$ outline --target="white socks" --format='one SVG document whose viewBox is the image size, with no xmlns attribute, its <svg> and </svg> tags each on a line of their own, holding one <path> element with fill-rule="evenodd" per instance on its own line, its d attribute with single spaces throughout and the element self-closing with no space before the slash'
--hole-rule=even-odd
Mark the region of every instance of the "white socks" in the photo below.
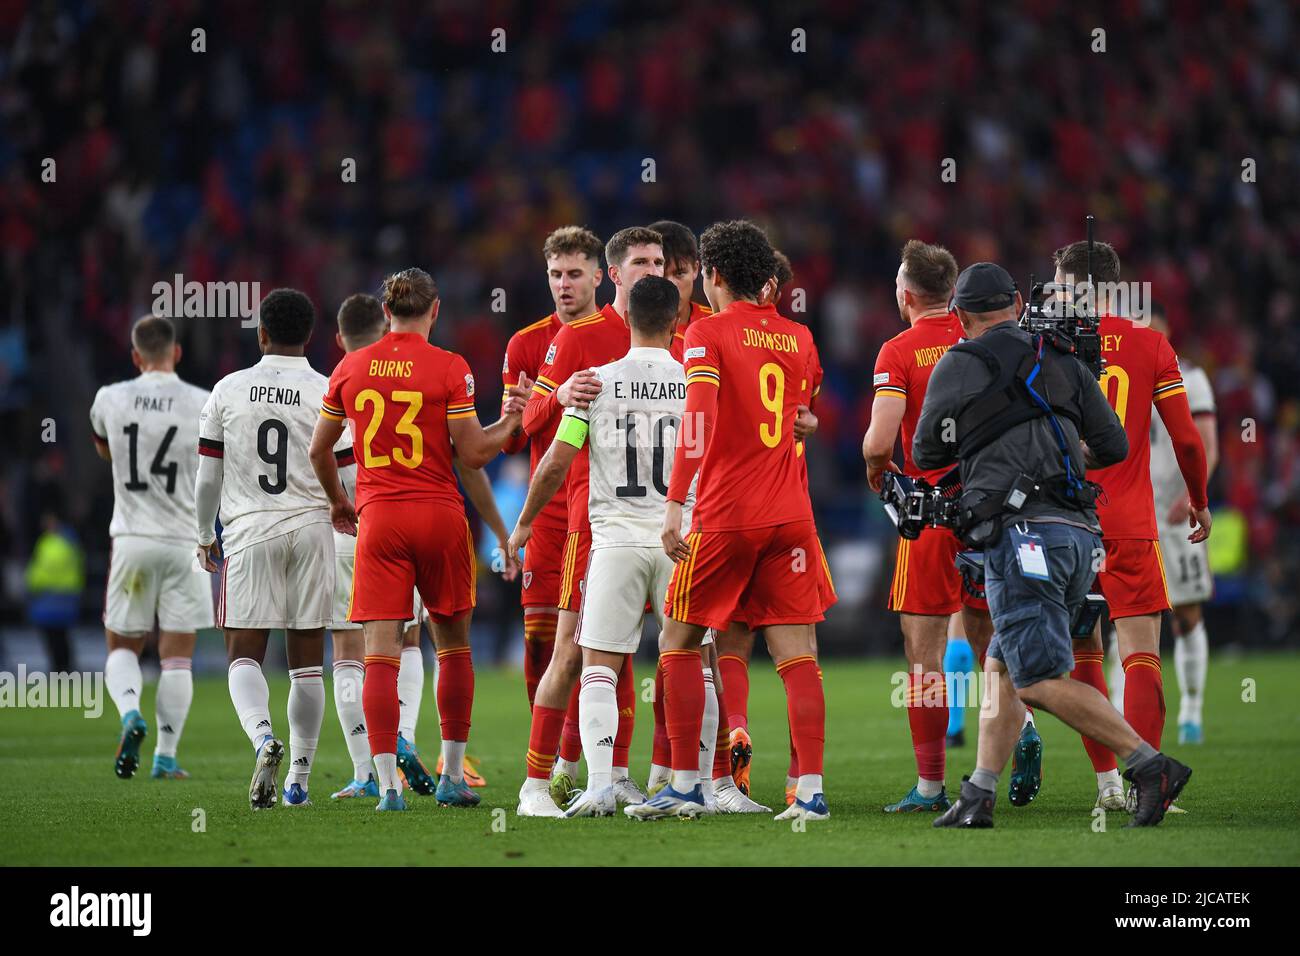
<svg viewBox="0 0 1300 956">
<path fill-rule="evenodd" d="M 398 778 L 396 754 L 379 754 L 374 756 L 374 763 L 380 791 L 383 795 L 389 790 L 397 790 L 400 794 L 401 790 Z"/>
<path fill-rule="evenodd" d="M 240 658 L 230 664 L 228 672 L 228 685 L 231 699 L 241 724 L 256 751 L 264 739 L 273 736 L 269 707 L 269 690 L 259 662 L 248 658 Z"/>
<path fill-rule="evenodd" d="M 371 759 L 362 701 L 364 667 L 360 661 L 345 659 L 335 660 L 332 669 L 335 706 L 350 757 L 354 766 L 354 779 L 364 782 L 371 771 Z"/>
<path fill-rule="evenodd" d="M 105 666 L 105 684 L 110 697 L 122 717 L 129 713 L 140 709 L 140 699 L 142 687 L 142 679 L 138 656 L 134 651 L 124 648 L 118 648 L 109 652 Z"/>
<path fill-rule="evenodd" d="M 446 775 L 456 784 L 464 779 L 464 758 L 467 742 L 459 741 L 443 740 L 441 746 L 441 753 L 443 766 L 442 773 Z"/>
<path fill-rule="evenodd" d="M 919 794 L 924 798 L 930 798 L 937 797 L 944 787 L 944 781 L 930 780 L 918 777 L 916 788 Z M 803 776 L 800 776 L 797 786 L 802 787 Z M 809 799 L 803 796 L 801 791 L 799 799 Z M 816 778 L 820 781 L 820 775 Z"/>
<path fill-rule="evenodd" d="M 1179 723 L 1201 724 L 1204 691 L 1208 660 L 1208 639 L 1203 619 L 1185 635 L 1176 639 L 1174 653 L 1175 668 L 1180 691 Z"/>
<path fill-rule="evenodd" d="M 619 720 L 616 689 L 617 676 L 613 669 L 602 665 L 583 667 L 579 695 L 579 727 L 588 770 L 588 790 L 594 794 L 613 784 L 613 748 Z"/>
<path fill-rule="evenodd" d="M 568 773 L 572 778 L 576 779 L 579 771 L 579 764 L 576 762 L 570 762 L 557 757 L 553 766 L 552 777 L 562 773 Z"/>
<path fill-rule="evenodd" d="M 290 768 L 285 780 L 285 787 L 297 782 L 306 790 L 318 741 L 324 713 L 324 691 L 321 665 L 289 669 L 290 687 L 288 699 L 288 719 L 290 731 Z"/>
<path fill-rule="evenodd" d="M 699 744 L 699 779 L 704 797 L 711 796 L 714 792 L 712 777 L 713 764 L 719 720 L 719 706 L 714 683 L 714 676 L 711 668 L 705 667 L 703 671 L 705 696 L 705 706 L 701 729 L 701 736 Z"/>
<path fill-rule="evenodd" d="M 672 773 L 671 768 L 661 765 L 652 763 L 650 769 L 647 781 L 647 790 L 652 791 L 665 785 L 671 780 Z"/>
<path fill-rule="evenodd" d="M 154 754 L 166 757 L 175 757 L 178 744 L 193 699 L 192 660 L 188 657 L 169 657 L 161 660 L 161 672 L 158 684 L 156 702 L 157 740 Z"/>
<path fill-rule="evenodd" d="M 805 802 L 809 801 L 818 793 L 823 793 L 822 774 L 807 774 L 799 776 L 796 786 L 796 799 Z"/>
<path fill-rule="evenodd" d="M 397 685 L 399 701 L 399 716 L 398 731 L 408 743 L 415 744 L 415 731 L 421 703 L 424 683 L 424 663 L 421 649 L 417 646 L 403 648 L 400 657 L 400 664 Z"/>
<path fill-rule="evenodd" d="M 1096 773 L 1097 784 L 1099 793 L 1108 789 L 1122 788 L 1121 778 L 1118 769 L 1113 769 L 1108 771 Z"/>
</svg>

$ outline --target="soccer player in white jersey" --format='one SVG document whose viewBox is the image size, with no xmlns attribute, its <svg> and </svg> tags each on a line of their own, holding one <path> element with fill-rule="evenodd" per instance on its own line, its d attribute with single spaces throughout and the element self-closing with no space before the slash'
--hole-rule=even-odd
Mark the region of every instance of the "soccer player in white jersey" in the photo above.
<svg viewBox="0 0 1300 956">
<path fill-rule="evenodd" d="M 1153 417 L 1151 432 L 1151 473 L 1158 531 L 1171 607 L 1175 646 L 1175 667 L 1180 690 L 1179 743 L 1194 744 L 1203 742 L 1202 709 L 1208 657 L 1208 643 L 1201 605 L 1214 594 L 1206 542 L 1188 542 L 1188 494 L 1168 431 L 1159 417 Z M 1182 377 L 1193 419 L 1203 442 L 1207 461 L 1207 476 L 1212 476 L 1219 458 L 1215 400 L 1209 379 L 1204 370 L 1180 358 Z M 1163 308 L 1153 304 L 1151 326 L 1167 337 L 1169 330 Z"/>
<path fill-rule="evenodd" d="M 99 389 L 89 413 L 97 453 L 112 464 L 115 505 L 110 527 L 112 545 L 103 619 L 108 649 L 104 683 L 121 717 L 122 728 L 114 772 L 123 779 L 135 774 L 147 725 L 140 712 L 142 681 L 139 659 L 145 637 L 158 625 L 161 668 L 156 701 L 157 736 L 151 777 L 183 778 L 189 775 L 177 765 L 176 752 L 193 696 L 191 665 L 197 629 L 214 627 L 209 577 L 196 571 L 191 543 L 195 510 L 194 481 L 198 465 L 198 417 L 209 393 L 182 381 L 174 370 L 182 355 L 172 323 L 167 318 L 148 316 L 135 323 L 131 334 L 133 362 L 141 372 L 137 377 Z"/>
<path fill-rule="evenodd" d="M 570 465 L 584 446 L 588 448 L 590 475 L 588 507 L 592 530 L 591 555 L 583 585 L 584 600 L 576 634 L 584 656 L 579 701 L 579 722 L 588 770 L 588 785 L 566 812 L 531 812 L 526 815 L 607 816 L 619 807 L 613 780 L 613 744 L 618 725 L 617 680 L 627 655 L 636 651 L 641 637 L 645 606 L 648 600 L 662 629 L 663 598 L 674 566 L 660 545 L 667 482 L 685 403 L 685 368 L 668 352 L 676 322 L 680 294 L 670 279 L 646 275 L 632 287 L 627 307 L 632 347 L 623 358 L 594 370 L 602 388 L 588 408 L 567 407 L 553 443 L 536 470 L 521 517 L 507 548 L 512 555 L 529 540 L 533 520 L 563 482 Z M 706 720 L 701 732 L 701 767 L 711 779 L 718 710 L 709 670 L 706 666 Z M 742 812 L 720 796 L 709 808 L 720 812 Z M 521 792 L 521 807 L 533 795 Z M 733 785 L 734 797 L 746 800 Z M 543 789 L 536 799 L 550 799 Z M 684 521 L 689 522 L 689 498 Z"/>
<path fill-rule="evenodd" d="M 330 622 L 334 572 L 334 546 L 327 499 L 306 456 L 328 379 L 310 367 L 303 352 L 316 318 L 311 301 L 298 290 L 276 289 L 261 302 L 258 334 L 263 360 L 218 382 L 203 411 L 199 427 L 200 466 L 195 491 L 200 562 L 210 571 L 217 571 L 216 559 L 224 552 L 218 622 L 225 630 L 229 660 L 228 684 L 235 711 L 256 752 L 256 762 L 248 796 L 254 811 L 277 803 L 277 773 L 285 748 L 273 732 L 269 706 L 269 689 L 261 669 L 271 628 L 285 628 L 291 686 L 288 701 L 290 769 L 285 782 L 285 802 L 294 807 L 308 804 L 308 782 L 323 717 L 324 695 L 322 676 L 324 626 Z M 222 544 L 217 544 L 213 528 L 219 511 L 223 529 Z M 344 434 L 335 450 L 346 456 L 350 443 Z"/>
<path fill-rule="evenodd" d="M 349 621 L 356 538 L 335 530 L 335 579 L 331 629 L 333 644 L 332 666 L 336 709 L 354 771 L 352 781 L 330 796 L 334 799 L 368 796 L 380 798 L 372 767 L 361 693 L 364 681 L 364 640 L 361 625 Z M 424 665 L 421 647 L 422 622 L 428 618 L 417 591 L 413 593 L 413 617 L 405 624 L 398 678 L 399 714 L 397 763 L 407 784 L 419 794 L 434 795 L 437 781 L 424 765 L 414 742 L 424 683 Z M 379 299 L 360 292 L 344 300 L 337 315 L 336 344 L 347 353 L 377 342 L 390 328 Z M 486 475 L 479 469 L 470 468 L 456 461 L 455 468 L 468 497 L 505 552 L 508 536 Z M 355 499 L 356 466 L 350 449 L 336 453 L 341 481 L 349 497 Z M 484 782 L 467 755 L 465 759 L 465 777 L 472 787 L 484 786 Z M 512 581 L 518 565 L 508 561 L 503 577 Z"/>
</svg>

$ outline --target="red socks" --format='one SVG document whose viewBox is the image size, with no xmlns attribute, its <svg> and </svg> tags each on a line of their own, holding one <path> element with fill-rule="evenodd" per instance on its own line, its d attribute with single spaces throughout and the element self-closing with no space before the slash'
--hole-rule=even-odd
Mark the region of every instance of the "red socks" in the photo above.
<svg viewBox="0 0 1300 956">
<path fill-rule="evenodd" d="M 629 752 L 633 737 L 635 726 L 636 689 L 632 654 L 626 654 L 620 671 L 616 687 L 616 694 L 619 718 L 613 751 L 613 766 L 625 768 L 629 766 Z"/>
<path fill-rule="evenodd" d="M 1075 651 L 1075 666 L 1072 672 L 1072 678 L 1092 686 L 1108 700 L 1108 691 L 1104 673 L 1104 651 Z M 1117 766 L 1115 755 L 1102 745 L 1085 736 L 1081 738 L 1088 756 L 1096 773 L 1103 773 L 1116 770 Z"/>
<path fill-rule="evenodd" d="M 748 730 L 747 714 L 750 686 L 748 662 L 736 655 L 719 656 L 719 667 L 724 685 L 727 689 L 728 710 L 725 714 L 725 718 L 730 727 Z"/>
<path fill-rule="evenodd" d="M 652 764 L 667 767 L 671 765 L 671 749 L 667 732 L 664 701 L 664 673 L 662 659 L 657 666 L 654 681 L 654 700 L 653 705 L 654 725 Z"/>
<path fill-rule="evenodd" d="M 1160 749 L 1165 717 L 1161 660 L 1158 654 L 1139 652 L 1127 656 L 1122 663 L 1125 675 L 1124 696 L 1124 717 L 1142 739 L 1156 750 Z"/>
<path fill-rule="evenodd" d="M 442 740 L 464 742 L 468 740 L 474 694 L 475 681 L 470 648 L 466 647 L 437 651 L 439 671 L 436 693 Z"/>
<path fill-rule="evenodd" d="M 924 780 L 943 781 L 945 777 L 946 763 L 945 741 L 949 717 L 945 676 L 941 672 L 913 673 L 908 674 L 907 712 L 919 778 Z"/>
<path fill-rule="evenodd" d="M 815 659 L 810 655 L 792 658 L 776 666 L 785 686 L 790 733 L 796 750 L 799 770 L 803 774 L 821 774 L 823 770 L 823 756 L 825 737 L 825 703 L 820 672 Z M 942 712 L 946 729 L 947 712 L 945 708 Z"/>
<path fill-rule="evenodd" d="M 582 751 L 579 718 L 579 695 L 581 682 L 577 681 L 574 685 L 567 707 L 559 749 L 560 758 L 571 763 L 576 763 L 581 759 Z"/>
<path fill-rule="evenodd" d="M 549 779 L 555 758 L 565 720 L 565 712 L 559 709 L 540 706 L 534 706 L 532 712 L 528 751 L 526 756 L 527 776 L 534 779 Z"/>
<path fill-rule="evenodd" d="M 532 707 L 539 682 L 551 658 L 553 652 L 558 616 L 553 613 L 524 613 L 524 673 L 529 706 Z"/>
<path fill-rule="evenodd" d="M 400 658 L 377 655 L 367 655 L 364 660 L 365 672 L 362 693 L 362 706 L 372 755 L 395 754 L 400 711 L 397 686 Z"/>
<path fill-rule="evenodd" d="M 660 658 L 664 673 L 665 697 L 665 722 L 671 748 L 671 766 L 674 771 L 699 771 L 699 743 L 705 703 L 705 691 L 701 659 L 698 650 L 679 649 L 662 652 Z"/>
</svg>

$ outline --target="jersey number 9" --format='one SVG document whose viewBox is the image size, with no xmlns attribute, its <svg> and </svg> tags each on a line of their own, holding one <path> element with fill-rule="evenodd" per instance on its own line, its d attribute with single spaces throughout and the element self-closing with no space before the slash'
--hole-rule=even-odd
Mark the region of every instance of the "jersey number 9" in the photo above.
<svg viewBox="0 0 1300 956">
<path fill-rule="evenodd" d="M 770 448 L 778 447 L 782 432 L 785 383 L 783 370 L 775 363 L 766 363 L 759 369 L 759 381 L 760 397 L 764 407 L 774 414 L 774 419 L 771 425 L 763 421 L 759 425 L 759 435 L 764 445 Z"/>
</svg>

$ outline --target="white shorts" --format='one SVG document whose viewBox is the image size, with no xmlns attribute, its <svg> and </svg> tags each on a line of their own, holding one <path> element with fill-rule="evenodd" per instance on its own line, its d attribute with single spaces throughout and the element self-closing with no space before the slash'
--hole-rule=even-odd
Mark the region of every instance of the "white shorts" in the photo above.
<svg viewBox="0 0 1300 956">
<path fill-rule="evenodd" d="M 636 652 L 642 635 L 643 618 L 647 600 L 662 630 L 665 595 L 675 564 L 659 547 L 606 547 L 591 550 L 589 558 L 577 633 L 577 642 L 581 646 L 617 654 Z"/>
<path fill-rule="evenodd" d="M 264 629 L 271 628 L 311 629 L 330 624 L 335 582 L 335 561 L 333 531 L 328 522 L 305 526 L 268 540 L 253 544 L 225 559 L 218 619 L 223 627 Z"/>
<path fill-rule="evenodd" d="M 1207 602 L 1213 595 L 1213 580 L 1208 560 L 1208 548 L 1205 542 L 1193 543 L 1186 540 L 1190 530 L 1187 526 L 1171 527 L 1161 524 L 1158 529 L 1160 550 L 1162 555 L 1167 589 L 1171 606 L 1176 607 Z"/>
<path fill-rule="evenodd" d="M 211 576 L 198 568 L 195 547 L 185 543 L 138 536 L 120 536 L 112 540 L 103 621 L 106 628 L 124 636 L 142 636 L 153 631 L 156 618 L 161 630 L 185 633 L 214 627 Z"/>
<path fill-rule="evenodd" d="M 331 630 L 336 631 L 361 630 L 363 625 L 349 621 L 350 614 L 352 584 L 355 559 L 355 553 L 336 553 L 335 564 L 334 591 Z M 421 601 L 418 590 L 414 591 L 412 618 L 406 622 L 403 629 L 408 629 L 428 619 L 428 614 Z"/>
</svg>

